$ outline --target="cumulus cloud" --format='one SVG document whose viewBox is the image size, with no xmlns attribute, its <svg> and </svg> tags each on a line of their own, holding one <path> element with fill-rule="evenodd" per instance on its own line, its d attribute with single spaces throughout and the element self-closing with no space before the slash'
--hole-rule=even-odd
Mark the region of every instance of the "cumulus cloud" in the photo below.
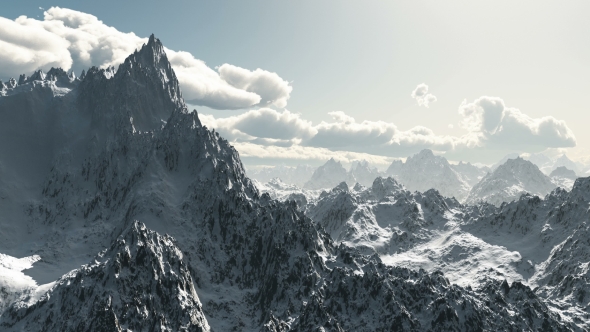
<svg viewBox="0 0 590 332">
<path fill-rule="evenodd" d="M 327 149 L 333 151 L 379 155 L 385 158 L 405 156 L 409 153 L 413 153 L 425 148 L 443 151 L 451 149 L 462 142 L 459 138 L 437 135 L 430 129 L 422 126 L 418 126 L 406 131 L 398 130 L 394 124 L 382 121 L 366 121 L 358 122 L 352 117 L 342 112 L 332 112 L 328 114 L 333 118 L 331 122 L 322 122 L 315 126 L 309 121 L 302 119 L 300 115 L 292 113 L 286 110 L 279 112 L 272 109 L 264 108 L 257 110 L 252 110 L 239 115 L 223 118 L 216 118 L 211 115 L 200 115 L 201 122 L 208 127 L 216 129 L 223 137 L 236 143 L 245 143 L 268 146 L 290 147 L 289 151 L 316 151 L 323 151 Z M 284 156 L 286 152 L 282 150 L 270 150 L 262 154 L 266 157 L 270 151 L 278 151 Z M 247 146 L 252 150 L 252 145 L 240 145 Z M 313 155 L 321 157 L 322 153 Z"/>
<path fill-rule="evenodd" d="M 278 74 L 266 71 L 259 68 L 254 71 L 252 71 L 229 64 L 223 64 L 218 70 L 221 78 L 232 86 L 242 90 L 255 93 L 261 97 L 259 104 L 261 106 L 275 105 L 277 107 L 282 108 L 286 107 L 292 88 L 287 81 L 283 80 Z"/>
<path fill-rule="evenodd" d="M 244 159 L 260 159 L 314 161 L 324 161 L 332 158 L 343 163 L 351 163 L 354 161 L 365 160 L 371 164 L 385 166 L 391 164 L 393 158 L 377 155 L 347 151 L 335 151 L 325 148 L 321 148 L 297 145 L 293 145 L 288 147 L 274 146 L 264 146 L 248 142 L 236 142 L 232 144 L 240 154 L 240 157 Z"/>
<path fill-rule="evenodd" d="M 428 92 L 428 87 L 426 84 L 422 83 L 423 84 L 419 84 L 412 92 L 410 96 L 416 100 L 419 106 L 423 106 L 427 108 L 429 107 L 429 104 L 434 102 L 438 99 L 433 95 L 429 93 Z"/>
<path fill-rule="evenodd" d="M 236 88 L 230 85 L 220 77 L 219 73 L 207 66 L 205 62 L 195 58 L 192 54 L 182 51 L 178 52 L 166 49 L 166 53 L 179 81 L 185 100 L 192 104 L 205 106 L 216 109 L 236 109 L 245 108 L 259 104 L 262 98 L 255 93 Z"/>
<path fill-rule="evenodd" d="M 464 117 L 461 123 L 462 127 L 468 130 L 472 135 L 476 136 L 480 146 L 500 147 L 507 146 L 526 152 L 547 148 L 573 147 L 577 144 L 574 134 L 564 121 L 548 116 L 537 118 L 533 118 L 523 113 L 519 109 L 506 107 L 504 102 L 501 98 L 483 96 L 471 103 L 463 102 L 459 109 L 459 113 Z"/>
<path fill-rule="evenodd" d="M 269 108 L 262 108 L 257 110 L 251 110 L 239 115 L 216 119 L 210 115 L 200 115 L 201 122 L 208 127 L 214 128 L 227 139 L 241 141 L 253 141 L 256 139 L 261 144 L 268 143 L 264 145 L 279 143 L 285 145 L 289 142 L 299 142 L 310 138 L 317 134 L 317 130 L 312 125 L 312 123 L 301 118 L 299 114 L 292 113 L 286 110 L 280 112 Z"/>
<path fill-rule="evenodd" d="M 357 154 L 366 154 L 386 160 L 397 157 L 405 157 L 426 148 L 460 159 L 477 157 L 478 161 L 493 161 L 509 152 L 536 152 L 544 149 L 575 146 L 575 137 L 564 121 L 551 117 L 533 118 L 516 109 L 506 107 L 502 99 L 491 97 L 482 97 L 471 103 L 463 102 L 458 111 L 464 117 L 460 124 L 469 132 L 460 136 L 439 135 L 429 128 L 422 126 L 418 126 L 405 130 L 400 130 L 394 123 L 382 121 L 359 121 L 343 112 L 331 112 L 332 121 L 323 121 L 316 125 L 304 119 L 299 115 L 285 110 L 281 112 L 266 108 L 246 112 L 242 114 L 225 118 L 216 118 L 210 115 L 200 115 L 202 123 L 217 130 L 225 137 L 234 143 L 237 149 L 251 158 L 288 159 L 311 159 L 324 160 L 331 156 L 339 155 L 339 160 L 346 161 L 349 155 L 350 160 L 361 159 Z"/>
<path fill-rule="evenodd" d="M 117 65 L 123 62 L 126 57 L 147 42 L 147 38 L 142 38 L 132 33 L 125 33 L 106 25 L 95 16 L 86 13 L 58 7 L 53 7 L 44 12 L 44 20 L 39 20 L 20 15 L 15 21 L 0 17 L 0 76 L 7 78 L 41 69 L 46 71 L 52 67 L 58 67 L 79 72 L 92 66 L 104 67 Z M 217 109 L 240 109 L 263 105 L 273 105 L 281 108 L 286 106 L 292 87 L 275 73 L 257 69 L 253 71 L 226 64 L 220 67 L 219 72 L 211 68 L 188 52 L 165 49 L 179 80 L 185 99 L 192 104 L 206 106 Z"/>
<path fill-rule="evenodd" d="M 347 115 L 342 111 L 327 113 L 333 118 L 333 122 L 322 122 L 316 126 L 317 133 L 307 144 L 313 146 L 332 148 L 338 148 L 356 146 L 365 146 L 386 144 L 392 140 L 394 135 L 397 131 L 396 125 L 382 121 L 364 121 L 359 123 L 352 117 Z"/>
<path fill-rule="evenodd" d="M 304 145 L 351 151 L 374 153 L 394 157 L 401 157 L 425 148 L 436 150 L 449 150 L 462 143 L 462 139 L 449 136 L 438 136 L 430 129 L 420 125 L 405 131 L 399 130 L 395 124 L 382 121 L 366 121 L 358 122 L 352 117 L 342 112 L 330 112 L 333 122 L 322 122 L 316 126 L 317 134 L 308 141 L 302 141 Z"/>
<path fill-rule="evenodd" d="M 67 48 L 70 42 L 48 31 L 27 25 L 21 24 L 23 18 L 19 18 L 15 21 L 0 17 L 0 67 L 4 75 L 8 77 L 17 77 L 24 72 L 31 72 L 41 67 L 47 68 L 53 67 L 58 67 L 71 68 L 73 61 Z"/>
</svg>

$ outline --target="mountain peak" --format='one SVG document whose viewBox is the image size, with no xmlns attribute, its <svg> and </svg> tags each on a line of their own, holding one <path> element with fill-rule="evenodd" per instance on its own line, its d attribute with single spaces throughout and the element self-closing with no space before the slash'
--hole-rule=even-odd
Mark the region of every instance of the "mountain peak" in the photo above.
<svg viewBox="0 0 590 332">
<path fill-rule="evenodd" d="M 576 173 L 572 170 L 571 170 L 564 166 L 560 166 L 558 167 L 557 167 L 551 172 L 549 176 L 551 177 L 555 177 L 555 176 L 568 178 L 572 179 L 576 179 L 577 178 Z"/>
<path fill-rule="evenodd" d="M 145 68 L 161 68 L 167 71 L 165 76 L 170 76 L 169 73 L 171 67 L 166 55 L 163 45 L 159 39 L 152 34 L 149 39 L 147 44 L 143 44 L 141 48 L 137 50 L 126 59 L 124 65 L 131 66 L 134 62 Z M 172 79 L 172 77 L 168 77 L 168 79 Z M 175 75 L 173 79 L 176 79 Z"/>
<path fill-rule="evenodd" d="M 417 155 L 424 156 L 434 156 L 434 154 L 432 150 L 428 149 L 424 149 L 420 151 Z"/>
<path fill-rule="evenodd" d="M 94 117 L 99 127 L 118 133 L 122 129 L 115 129 L 115 124 L 123 123 L 125 131 L 138 132 L 150 132 L 161 129 L 163 121 L 167 121 L 173 112 L 188 112 L 186 105 L 183 100 L 178 80 L 167 57 L 162 43 L 152 35 L 146 44 L 125 59 L 116 72 L 107 70 L 92 68 L 88 70 L 81 84 L 83 98 L 91 97 L 91 100 L 84 100 L 82 104 L 89 110 L 93 109 Z M 90 92 L 100 88 L 104 92 L 100 94 Z M 110 118 L 114 119 L 105 121 L 100 119 Z"/>
<path fill-rule="evenodd" d="M 419 164 L 423 164 L 425 161 L 437 163 L 442 163 L 446 165 L 448 165 L 448 161 L 444 157 L 435 155 L 432 150 L 428 149 L 423 149 L 418 153 L 410 157 L 406 160 L 406 164 L 413 164 L 411 163 Z"/>
<path fill-rule="evenodd" d="M 480 201 L 484 201 L 499 206 L 504 202 L 508 202 L 519 199 L 522 194 L 527 193 L 543 197 L 556 187 L 549 177 L 542 173 L 538 167 L 531 162 L 520 157 L 507 160 L 496 168 L 493 172 L 488 174 L 477 184 L 472 188 L 467 199 L 467 204 L 472 204 Z"/>
</svg>

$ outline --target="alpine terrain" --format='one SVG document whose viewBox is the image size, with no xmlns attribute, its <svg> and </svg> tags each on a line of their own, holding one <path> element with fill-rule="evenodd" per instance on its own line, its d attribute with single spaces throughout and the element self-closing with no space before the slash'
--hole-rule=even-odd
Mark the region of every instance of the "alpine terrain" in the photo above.
<svg viewBox="0 0 590 332">
<path fill-rule="evenodd" d="M 289 198 L 282 202 L 258 190 L 245 173 L 237 151 L 217 133 L 202 125 L 197 112 L 188 110 L 162 44 L 152 35 L 143 47 L 127 57 L 118 68 L 91 68 L 78 77 L 55 68 L 1 84 L 0 106 L 0 220 L 1 300 L 0 329 L 4 331 L 555 331 L 588 330 L 590 239 L 588 232 L 590 178 L 578 178 L 570 192 L 558 188 L 544 199 L 529 195 L 498 207 L 478 201 L 490 192 L 482 185 L 474 205 L 461 205 L 456 199 L 445 197 L 466 195 L 465 182 L 444 162 L 425 151 L 405 163 L 423 168 L 425 173 L 402 184 L 419 191 L 429 176 L 448 182 L 449 191 L 409 192 L 392 178 L 377 178 L 368 186 L 346 186 L 347 171 L 334 159 L 314 173 L 306 189 L 332 188 L 304 207 Z M 479 274 L 471 282 L 464 270 Z M 541 179 L 538 191 L 549 185 Z M 441 166 L 436 176 L 427 172 Z M 515 171 L 519 164 L 500 172 Z"/>
</svg>

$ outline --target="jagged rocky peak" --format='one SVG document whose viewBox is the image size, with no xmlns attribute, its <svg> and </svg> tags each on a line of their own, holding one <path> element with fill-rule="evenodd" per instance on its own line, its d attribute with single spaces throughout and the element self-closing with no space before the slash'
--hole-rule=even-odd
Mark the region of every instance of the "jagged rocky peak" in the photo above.
<svg viewBox="0 0 590 332">
<path fill-rule="evenodd" d="M 147 44 L 144 44 L 139 52 L 136 51 L 134 54 L 139 63 L 145 64 L 147 66 L 155 66 L 159 68 L 171 68 L 169 63 L 163 46 L 160 40 L 156 38 L 154 34 L 151 34 Z"/>
<path fill-rule="evenodd" d="M 36 70 L 27 80 L 27 82 L 36 81 L 40 81 L 44 80 L 46 76 L 44 72 L 41 70 Z"/>
<path fill-rule="evenodd" d="M 113 67 L 102 69 L 94 67 L 89 69 L 80 85 L 81 91 L 80 95 L 82 107 L 93 115 L 94 126 L 116 129 L 115 132 L 127 131 L 140 132 L 152 132 L 160 129 L 174 111 L 187 113 L 188 111 L 181 94 L 178 81 L 165 53 L 162 43 L 152 35 L 146 44 L 125 59 L 116 71 Z M 105 93 L 95 94 L 96 89 Z"/>
<path fill-rule="evenodd" d="M 167 89 L 170 96 L 173 101 L 178 102 L 182 101 L 182 97 L 178 81 L 165 52 L 164 47 L 160 41 L 152 34 L 149 38 L 148 43 L 143 45 L 141 49 L 135 52 L 127 58 L 123 64 L 119 68 L 118 73 L 121 72 L 119 76 L 132 71 L 133 67 L 138 66 L 142 69 L 151 73 L 151 75 L 155 75 L 159 77 L 163 86 Z"/>
<path fill-rule="evenodd" d="M 394 178 L 390 177 L 387 178 L 379 177 L 374 180 L 371 189 L 374 195 L 380 198 L 386 197 L 387 196 L 392 195 L 397 192 L 404 190 L 403 185 L 399 184 Z"/>
<path fill-rule="evenodd" d="M 16 87 L 17 86 L 17 82 L 16 79 L 12 78 L 10 78 L 7 83 L 7 87 L 12 88 Z"/>
<path fill-rule="evenodd" d="M 38 299 L 26 298 L 12 305 L 0 320 L 0 325 L 4 331 L 40 330 L 49 331 L 125 331 L 129 330 L 138 331 L 152 330 L 155 325 L 162 331 L 209 331 L 209 326 L 202 310 L 202 306 L 196 292 L 190 269 L 174 239 L 169 236 L 162 236 L 155 232 L 147 229 L 144 224 L 136 221 L 107 249 L 96 256 L 93 262 L 67 274 L 57 281 L 49 291 Z"/>
<path fill-rule="evenodd" d="M 346 182 L 343 181 L 335 187 L 332 189 L 335 191 L 349 192 L 349 187 Z"/>
<path fill-rule="evenodd" d="M 19 76 L 18 85 L 22 85 L 26 83 L 26 80 L 27 78 L 25 74 L 22 74 Z"/>
<path fill-rule="evenodd" d="M 405 163 L 406 168 L 411 167 L 417 167 L 420 169 L 427 169 L 432 166 L 441 167 L 449 167 L 450 165 L 446 158 L 439 156 L 435 155 L 431 149 L 425 149 L 412 156 L 408 157 Z"/>
</svg>

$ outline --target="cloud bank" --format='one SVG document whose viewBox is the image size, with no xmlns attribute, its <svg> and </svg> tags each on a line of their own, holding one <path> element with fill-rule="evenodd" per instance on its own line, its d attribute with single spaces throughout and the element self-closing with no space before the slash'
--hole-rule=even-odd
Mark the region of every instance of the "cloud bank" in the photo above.
<svg viewBox="0 0 590 332">
<path fill-rule="evenodd" d="M 39 20 L 20 15 L 15 21 L 0 17 L 0 78 L 18 77 L 21 73 L 29 74 L 38 69 L 49 70 L 52 66 L 79 72 L 92 66 L 104 67 L 117 65 L 123 62 L 126 57 L 147 42 L 147 38 L 142 38 L 132 33 L 125 33 L 106 25 L 96 17 L 86 13 L 58 7 L 53 7 L 44 12 L 44 20 Z M 205 63 L 187 52 L 166 49 L 166 52 L 179 80 L 185 100 L 192 104 L 206 106 L 217 109 L 242 109 L 252 107 L 273 105 L 282 109 L 286 106 L 292 90 L 290 84 L 275 73 L 259 69 L 252 71 L 227 64 L 220 66 L 217 71 L 209 67 Z"/>
<path fill-rule="evenodd" d="M 464 117 L 461 125 L 477 138 L 478 144 L 493 147 L 511 146 L 521 150 L 528 150 L 537 148 L 556 148 L 573 147 L 577 144 L 573 133 L 563 120 L 558 120 L 550 116 L 539 118 L 532 118 L 515 108 L 507 108 L 501 98 L 484 96 L 470 103 L 464 101 L 458 112 Z"/>
<path fill-rule="evenodd" d="M 323 121 L 316 125 L 287 110 L 279 111 L 267 108 L 248 111 L 242 114 L 223 118 L 216 118 L 210 115 L 200 115 L 202 122 L 209 127 L 218 130 L 222 136 L 233 142 L 240 153 L 261 158 L 288 159 L 326 159 L 328 155 L 344 162 L 359 159 L 357 154 L 364 154 L 363 158 L 384 162 L 394 158 L 405 157 L 426 148 L 456 156 L 463 157 L 493 150 L 499 155 L 491 158 L 500 157 L 508 152 L 530 153 L 550 148 L 571 147 L 576 145 L 575 137 L 564 121 L 551 117 L 533 118 L 514 108 L 507 108 L 502 99 L 493 97 L 482 97 L 470 103 L 465 102 L 459 106 L 459 113 L 463 118 L 461 125 L 468 133 L 459 136 L 439 135 L 427 127 L 417 126 L 408 130 L 401 130 L 393 123 L 381 121 L 360 121 L 342 112 L 331 112 L 332 121 Z"/>
<path fill-rule="evenodd" d="M 423 106 L 427 108 L 429 107 L 429 104 L 434 102 L 438 99 L 433 95 L 429 93 L 428 92 L 428 87 L 426 84 L 422 83 L 423 84 L 419 84 L 412 92 L 410 96 L 416 100 L 419 106 Z"/>
</svg>

